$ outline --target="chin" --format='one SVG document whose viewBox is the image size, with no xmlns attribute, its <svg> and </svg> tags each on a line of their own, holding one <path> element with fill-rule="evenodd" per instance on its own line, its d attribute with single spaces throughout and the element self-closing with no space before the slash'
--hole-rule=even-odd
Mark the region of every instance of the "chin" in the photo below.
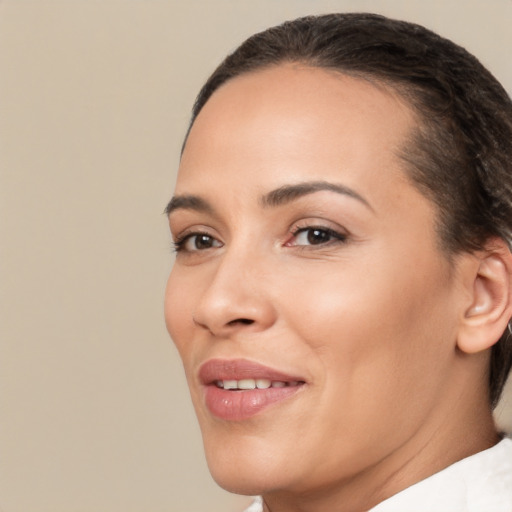
<svg viewBox="0 0 512 512">
<path fill-rule="evenodd" d="M 211 475 L 218 485 L 229 492 L 244 495 L 260 495 L 277 488 L 288 487 L 290 478 L 290 467 L 282 467 L 278 451 L 268 446 L 264 446 L 263 440 L 241 436 L 237 438 L 237 434 L 232 434 L 231 439 L 214 440 L 204 439 L 206 458 Z"/>
<path fill-rule="evenodd" d="M 241 495 L 252 496 L 261 495 L 268 492 L 270 487 L 269 482 L 264 481 L 269 477 L 264 477 L 261 479 L 256 475 L 241 471 L 218 471 L 214 469 L 209 469 L 214 480 L 220 487 L 229 492 Z M 275 483 L 271 486 L 275 488 Z"/>
</svg>

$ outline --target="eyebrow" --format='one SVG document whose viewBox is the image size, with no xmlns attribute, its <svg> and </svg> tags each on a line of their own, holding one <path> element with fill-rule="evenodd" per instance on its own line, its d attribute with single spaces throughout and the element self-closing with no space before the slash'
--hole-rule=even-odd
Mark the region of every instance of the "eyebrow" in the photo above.
<svg viewBox="0 0 512 512">
<path fill-rule="evenodd" d="M 191 210 L 204 213 L 213 213 L 213 207 L 204 199 L 199 196 L 193 195 L 180 195 L 172 197 L 172 198 L 167 205 L 164 212 L 168 217 L 173 211 L 180 209 Z"/>
<path fill-rule="evenodd" d="M 320 191 L 330 191 L 350 197 L 357 200 L 373 211 L 372 207 L 366 199 L 354 190 L 344 185 L 323 181 L 314 181 L 282 186 L 264 195 L 261 199 L 261 204 L 266 207 L 275 207 L 283 205 L 293 201 L 301 197 Z"/>
<path fill-rule="evenodd" d="M 284 205 L 302 197 L 320 191 L 330 191 L 350 197 L 357 200 L 373 211 L 372 207 L 365 198 L 352 189 L 346 186 L 323 181 L 314 181 L 312 182 L 305 182 L 296 184 L 284 185 L 263 195 L 260 199 L 260 204 L 264 207 L 276 207 Z M 180 209 L 191 210 L 203 213 L 214 214 L 214 207 L 205 199 L 196 195 L 177 195 L 170 200 L 163 212 L 168 216 L 173 212 Z"/>
</svg>

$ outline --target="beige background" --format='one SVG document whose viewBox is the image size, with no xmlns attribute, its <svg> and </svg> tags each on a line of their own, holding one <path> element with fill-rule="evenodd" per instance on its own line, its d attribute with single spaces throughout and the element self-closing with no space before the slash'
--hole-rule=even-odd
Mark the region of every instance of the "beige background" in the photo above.
<svg viewBox="0 0 512 512">
<path fill-rule="evenodd" d="M 0 1 L 0 508 L 5 512 L 236 512 L 248 500 L 225 494 L 211 481 L 204 464 L 200 439 L 177 356 L 165 332 L 162 314 L 162 294 L 172 258 L 165 220 L 161 213 L 171 194 L 181 140 L 186 128 L 190 107 L 201 82 L 226 53 L 250 33 L 294 16 L 338 10 L 371 10 L 425 24 L 471 49 L 512 92 L 512 0 L 423 0 L 351 1 L 319 0 L 33 1 Z M 508 390 L 508 404 L 501 407 L 500 422 L 512 430 L 512 389 Z"/>
</svg>

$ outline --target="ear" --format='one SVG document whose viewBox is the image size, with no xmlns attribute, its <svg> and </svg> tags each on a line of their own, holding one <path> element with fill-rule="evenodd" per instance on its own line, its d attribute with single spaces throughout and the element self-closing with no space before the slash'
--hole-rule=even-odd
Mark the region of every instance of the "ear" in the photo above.
<svg viewBox="0 0 512 512">
<path fill-rule="evenodd" d="M 499 238 L 494 238 L 488 242 L 483 250 L 473 254 L 476 259 L 472 268 L 469 282 L 471 287 L 471 302 L 464 312 L 464 316 L 461 321 L 457 342 L 459 349 L 468 354 L 482 351 L 488 349 L 498 341 L 507 327 L 512 315 L 512 255 L 506 242 Z"/>
</svg>

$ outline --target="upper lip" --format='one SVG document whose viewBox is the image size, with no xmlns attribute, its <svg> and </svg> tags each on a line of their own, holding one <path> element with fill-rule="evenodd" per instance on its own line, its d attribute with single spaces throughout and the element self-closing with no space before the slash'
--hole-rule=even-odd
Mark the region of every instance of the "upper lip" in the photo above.
<svg viewBox="0 0 512 512">
<path fill-rule="evenodd" d="M 273 381 L 292 382 L 304 382 L 305 378 L 295 375 L 291 375 L 250 360 L 242 359 L 211 359 L 202 364 L 199 370 L 199 378 L 202 384 L 208 385 L 220 380 L 264 379 Z"/>
</svg>

